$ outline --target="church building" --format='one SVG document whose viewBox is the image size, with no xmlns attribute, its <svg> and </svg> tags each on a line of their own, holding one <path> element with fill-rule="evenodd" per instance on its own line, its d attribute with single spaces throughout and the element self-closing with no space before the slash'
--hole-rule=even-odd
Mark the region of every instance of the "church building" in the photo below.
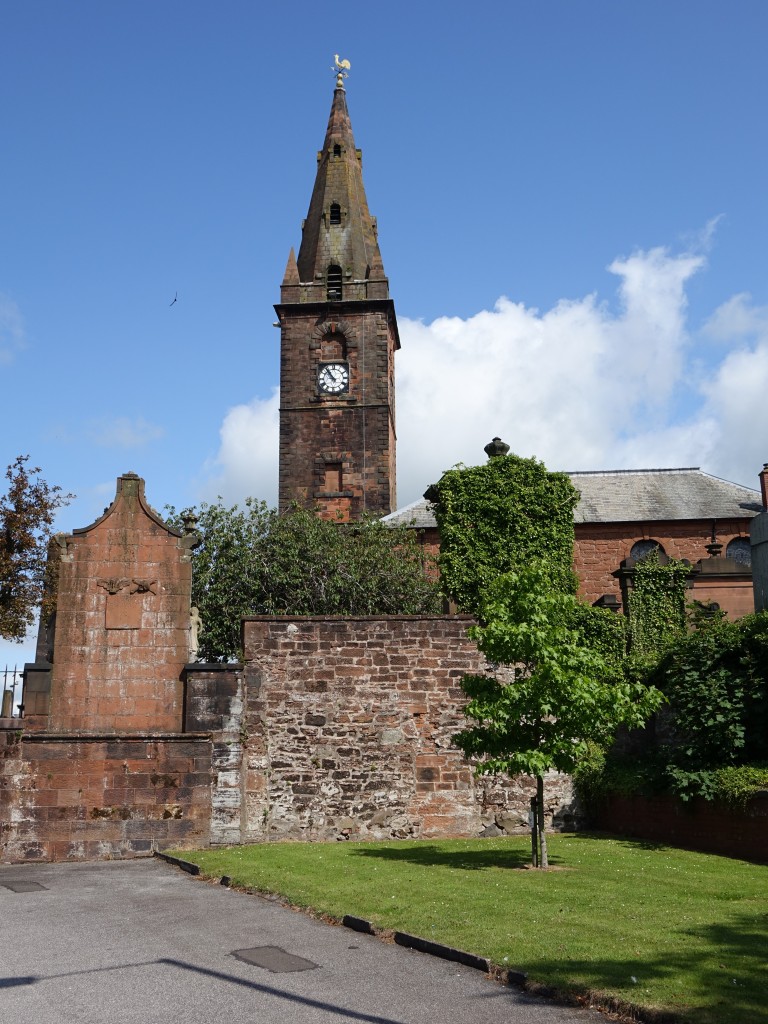
<svg viewBox="0 0 768 1024">
<path fill-rule="evenodd" d="M 193 552 L 199 541 L 192 517 L 180 532 L 165 524 L 147 502 L 141 477 L 128 472 L 118 478 L 115 499 L 96 522 L 57 538 L 50 552 L 56 568 L 56 610 L 41 632 L 36 661 L 25 667 L 21 718 L 0 718 L 0 863 L 149 857 L 156 850 L 281 840 L 423 839 L 525 833 L 535 783 L 528 777 L 476 776 L 452 738 L 466 724 L 461 677 L 487 672 L 487 663 L 468 634 L 471 618 L 464 615 L 313 616 L 255 615 L 242 620 L 242 663 L 198 662 L 199 614 L 191 606 Z M 370 514 L 409 524 L 425 545 L 439 546 L 432 506 L 426 500 L 396 512 L 394 360 L 399 344 L 396 317 L 367 203 L 341 75 L 337 81 L 298 258 L 290 253 L 277 312 L 281 329 L 280 507 L 298 503 L 344 523 Z M 616 608 L 625 603 L 633 563 L 652 547 L 692 562 L 694 596 L 720 603 L 733 615 L 750 610 L 749 521 L 768 501 L 768 466 L 761 476 L 762 496 L 692 469 L 570 474 L 582 497 L 575 511 L 575 563 L 584 599 Z M 552 773 L 547 782 L 547 828 L 573 830 L 583 818 L 569 776 Z M 496 437 L 485 451 L 494 457 L 507 447 Z"/>
<path fill-rule="evenodd" d="M 369 513 L 418 530 L 423 544 L 435 554 L 440 546 L 432 508 L 426 499 L 398 511 L 396 504 L 395 354 L 400 346 L 395 311 L 379 248 L 376 221 L 369 212 L 362 176 L 362 155 L 355 145 L 341 73 L 337 79 L 323 148 L 317 153 L 317 172 L 298 256 L 291 249 L 276 310 L 281 328 L 279 500 L 281 511 L 295 502 L 343 523 Z M 582 472 L 570 476 L 582 496 L 575 512 L 576 542 L 573 561 L 585 600 L 617 608 L 625 606 L 632 564 L 652 547 L 669 556 L 688 559 L 693 564 L 692 583 L 698 600 L 719 603 L 733 618 L 753 610 L 749 536 L 750 520 L 763 506 L 759 492 L 706 475 L 697 468 Z"/>
</svg>

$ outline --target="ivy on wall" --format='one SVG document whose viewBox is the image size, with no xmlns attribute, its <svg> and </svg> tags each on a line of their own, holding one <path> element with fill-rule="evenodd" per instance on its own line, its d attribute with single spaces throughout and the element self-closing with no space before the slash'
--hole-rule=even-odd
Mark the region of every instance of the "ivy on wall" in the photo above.
<svg viewBox="0 0 768 1024">
<path fill-rule="evenodd" d="M 635 564 L 633 571 L 633 585 L 628 597 L 630 652 L 641 660 L 656 659 L 676 640 L 686 633 L 686 590 L 691 568 L 687 562 L 673 559 L 661 562 L 658 551 L 653 551 Z"/>
<path fill-rule="evenodd" d="M 509 454 L 491 457 L 487 464 L 475 467 L 458 466 L 444 473 L 440 481 L 427 491 L 427 497 L 435 504 L 435 515 L 441 538 L 439 562 L 441 586 L 445 594 L 456 602 L 462 611 L 479 614 L 487 588 L 499 576 L 519 570 L 535 560 L 543 568 L 555 590 L 574 595 L 578 582 L 572 570 L 574 537 L 573 514 L 579 495 L 567 474 L 551 472 L 538 460 Z"/>
</svg>

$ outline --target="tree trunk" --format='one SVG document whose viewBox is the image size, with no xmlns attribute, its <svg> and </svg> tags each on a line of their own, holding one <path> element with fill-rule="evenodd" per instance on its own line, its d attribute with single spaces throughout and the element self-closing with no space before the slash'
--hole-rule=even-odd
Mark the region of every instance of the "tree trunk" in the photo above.
<svg viewBox="0 0 768 1024">
<path fill-rule="evenodd" d="M 535 796 L 530 798 L 530 815 L 531 837 L 531 852 L 532 858 L 531 863 L 534 868 L 539 867 L 538 832 L 538 828 L 537 823 L 538 819 L 537 804 L 537 799 Z"/>
<path fill-rule="evenodd" d="M 540 851 L 539 864 L 540 868 L 544 869 L 548 869 L 548 856 L 546 840 L 544 817 L 544 780 L 542 775 L 536 776 L 537 788 L 537 794 L 536 798 L 537 806 L 538 827 Z"/>
</svg>

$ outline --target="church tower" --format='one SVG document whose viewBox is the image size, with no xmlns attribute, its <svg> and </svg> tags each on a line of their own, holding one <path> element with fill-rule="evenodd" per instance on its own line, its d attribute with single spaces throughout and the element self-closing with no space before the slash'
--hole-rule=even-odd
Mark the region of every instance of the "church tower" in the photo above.
<svg viewBox="0 0 768 1024">
<path fill-rule="evenodd" d="M 317 509 L 325 517 L 347 521 L 358 519 L 362 514 L 384 515 L 395 509 L 395 455 L 394 352 L 400 347 L 395 311 L 379 250 L 376 221 L 369 212 L 362 179 L 362 152 L 355 147 L 342 75 L 338 76 L 323 148 L 319 153 L 316 178 L 297 258 L 291 249 L 281 290 L 281 303 L 275 307 L 281 328 L 279 506 L 284 510 L 292 501 Z"/>
</svg>

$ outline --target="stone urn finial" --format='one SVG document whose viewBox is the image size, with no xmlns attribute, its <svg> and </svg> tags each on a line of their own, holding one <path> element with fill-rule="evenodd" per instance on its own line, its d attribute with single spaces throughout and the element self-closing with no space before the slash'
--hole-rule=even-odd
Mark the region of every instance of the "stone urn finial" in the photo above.
<svg viewBox="0 0 768 1024">
<path fill-rule="evenodd" d="M 712 521 L 711 537 L 710 542 L 705 546 L 710 558 L 715 558 L 720 556 L 724 545 L 718 541 L 716 530 L 716 521 Z"/>
<path fill-rule="evenodd" d="M 506 455 L 510 451 L 510 446 L 504 442 L 498 437 L 498 436 L 493 438 L 491 442 L 484 447 L 484 451 L 488 455 L 489 459 L 495 457 Z"/>
<path fill-rule="evenodd" d="M 198 518 L 194 511 L 190 509 L 183 511 L 181 516 L 183 525 L 183 534 L 187 536 L 195 533 L 197 528 Z"/>
</svg>

